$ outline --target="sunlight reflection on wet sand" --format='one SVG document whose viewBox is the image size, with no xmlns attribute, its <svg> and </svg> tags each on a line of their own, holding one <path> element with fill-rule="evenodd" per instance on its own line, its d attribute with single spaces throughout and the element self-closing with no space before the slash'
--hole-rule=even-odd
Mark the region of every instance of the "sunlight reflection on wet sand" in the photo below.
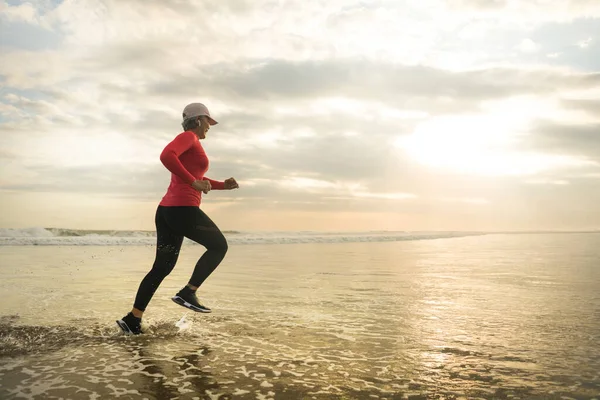
<svg viewBox="0 0 600 400">
<path fill-rule="evenodd" d="M 208 315 L 197 315 L 177 307 L 168 298 L 186 279 L 201 248 L 185 247 L 177 267 L 158 290 L 145 319 L 146 335 L 126 338 L 118 333 L 114 320 L 126 312 L 152 257 L 152 248 L 85 248 L 1 248 L 2 259 L 10 266 L 1 287 L 5 300 L 0 309 L 0 398 L 115 398 L 285 398 L 536 398 L 594 398 L 600 391 L 600 352 L 598 348 L 600 299 L 595 290 L 600 283 L 600 270 L 587 259 L 575 256 L 593 248 L 600 259 L 599 235 L 493 236 L 416 242 L 234 247 L 203 289 L 202 298 L 216 311 Z"/>
</svg>

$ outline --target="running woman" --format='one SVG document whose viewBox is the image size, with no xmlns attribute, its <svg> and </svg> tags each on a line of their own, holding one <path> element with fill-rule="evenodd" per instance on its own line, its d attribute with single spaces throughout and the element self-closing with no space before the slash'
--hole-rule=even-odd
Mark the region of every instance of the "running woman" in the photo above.
<svg viewBox="0 0 600 400">
<path fill-rule="evenodd" d="M 126 334 L 142 334 L 140 325 L 144 311 L 162 281 L 173 269 L 177 261 L 184 237 L 188 238 L 204 246 L 206 250 L 196 264 L 189 282 L 171 299 L 176 303 L 193 311 L 207 313 L 212 311 L 200 302 L 195 294 L 197 290 L 222 261 L 228 249 L 227 241 L 218 227 L 199 207 L 202 193 L 206 194 L 211 190 L 229 190 L 239 188 L 238 184 L 233 177 L 222 181 L 216 181 L 204 176 L 209 167 L 209 160 L 199 140 L 205 139 L 210 127 L 217 124 L 204 104 L 193 103 L 186 106 L 183 111 L 183 132 L 179 134 L 165 147 L 160 156 L 160 160 L 171 173 L 171 181 L 166 193 L 157 207 L 155 218 L 157 241 L 156 254 L 153 266 L 140 283 L 132 310 L 124 317 L 116 322 Z"/>
</svg>

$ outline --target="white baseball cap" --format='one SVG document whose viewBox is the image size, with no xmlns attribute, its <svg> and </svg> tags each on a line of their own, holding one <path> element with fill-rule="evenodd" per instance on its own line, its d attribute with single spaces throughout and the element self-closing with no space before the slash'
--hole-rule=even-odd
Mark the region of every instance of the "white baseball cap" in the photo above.
<svg viewBox="0 0 600 400">
<path fill-rule="evenodd" d="M 182 115 L 184 121 L 190 118 L 198 117 L 200 116 L 204 116 L 208 117 L 209 123 L 211 125 L 216 125 L 218 122 L 211 117 L 208 108 L 204 104 L 200 103 L 191 103 L 186 106 L 183 111 Z"/>
</svg>

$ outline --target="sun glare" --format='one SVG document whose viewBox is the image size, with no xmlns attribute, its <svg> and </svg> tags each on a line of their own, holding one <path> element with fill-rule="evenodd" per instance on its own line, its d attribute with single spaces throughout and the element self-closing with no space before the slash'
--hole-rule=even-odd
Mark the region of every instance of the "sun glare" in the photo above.
<svg viewBox="0 0 600 400">
<path fill-rule="evenodd" d="M 347 97 L 341 97 L 323 97 L 316 99 L 312 99 L 301 107 L 294 107 L 282 105 L 273 107 L 275 114 L 282 116 L 302 116 L 308 114 L 315 116 L 347 115 L 363 119 L 406 120 L 415 119 L 421 119 L 430 115 L 426 112 L 421 110 L 399 109 L 388 105 L 383 102 L 361 99 L 359 100 Z"/>
<path fill-rule="evenodd" d="M 395 144 L 419 163 L 432 167 L 465 174 L 497 176 L 510 175 L 531 175 L 554 168 L 586 165 L 590 162 L 571 156 L 554 155 L 518 150 L 518 140 L 526 131 L 528 123 L 540 114 L 548 112 L 549 104 L 542 102 L 537 103 L 517 101 L 512 104 L 499 104 L 495 110 L 486 114 L 440 117 L 428 120 L 418 125 L 409 137 L 400 137 Z"/>
</svg>

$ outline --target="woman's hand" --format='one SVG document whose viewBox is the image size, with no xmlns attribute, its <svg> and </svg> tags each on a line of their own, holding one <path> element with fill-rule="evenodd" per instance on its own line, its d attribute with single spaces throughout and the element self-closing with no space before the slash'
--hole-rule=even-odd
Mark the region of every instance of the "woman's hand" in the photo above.
<svg viewBox="0 0 600 400">
<path fill-rule="evenodd" d="M 228 190 L 239 188 L 239 186 L 235 179 L 232 177 L 227 179 L 224 182 L 224 188 Z"/>
<path fill-rule="evenodd" d="M 211 185 L 209 181 L 205 180 L 195 180 L 191 185 L 193 188 L 199 192 L 208 193 L 211 189 Z"/>
</svg>

